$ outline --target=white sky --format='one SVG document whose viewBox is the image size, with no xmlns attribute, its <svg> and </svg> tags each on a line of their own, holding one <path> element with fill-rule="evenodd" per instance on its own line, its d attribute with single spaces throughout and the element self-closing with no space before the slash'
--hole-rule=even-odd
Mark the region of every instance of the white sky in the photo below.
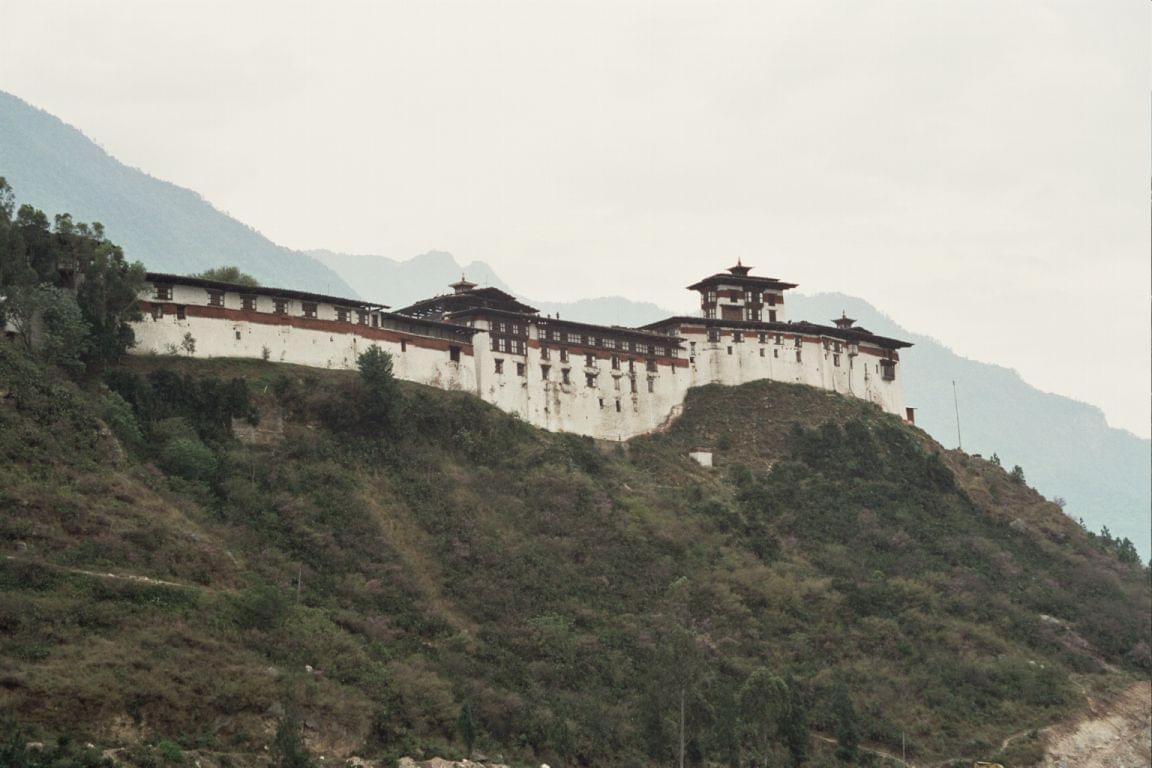
<svg viewBox="0 0 1152 768">
<path fill-rule="evenodd" d="M 488 262 L 520 292 L 555 301 L 615 293 L 688 309 L 687 283 L 742 258 L 760 273 L 794 280 L 807 292 L 838 290 L 865 297 L 911 329 L 935 336 L 965 355 L 1017 368 L 1033 385 L 1100 405 L 1113 425 L 1150 435 L 1150 4 L 1144 0 L 889 0 L 709 2 L 335 2 L 160 2 L 156 0 L 0 0 L 0 86 L 78 126 L 121 160 L 198 192 L 283 245 L 408 257 L 433 248 Z"/>
</svg>

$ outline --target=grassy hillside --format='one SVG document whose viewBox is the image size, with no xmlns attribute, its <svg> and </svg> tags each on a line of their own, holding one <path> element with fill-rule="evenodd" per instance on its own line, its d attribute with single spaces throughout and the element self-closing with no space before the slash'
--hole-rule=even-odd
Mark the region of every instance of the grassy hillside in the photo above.
<svg viewBox="0 0 1152 768">
<path fill-rule="evenodd" d="M 745 706 L 748 682 L 761 667 L 785 681 L 811 737 L 801 740 L 809 766 L 839 764 L 824 739 L 863 742 L 855 761 L 876 762 L 875 751 L 900 752 L 902 734 L 914 765 L 994 756 L 1020 766 L 1039 755 L 1030 730 L 1078 711 L 1087 698 L 1149 675 L 1148 572 L 1123 563 L 1047 501 L 988 462 L 941 450 L 927 436 L 862 403 L 808 388 L 770 383 L 695 390 L 671 431 L 615 446 L 535 430 L 469 396 L 402 384 L 382 417 L 358 375 L 252 362 L 136 358 L 106 377 L 119 396 L 96 383 L 80 389 L 0 345 L 0 696 L 0 712 L 38 738 L 63 732 L 106 746 L 129 746 L 138 765 L 159 764 L 145 744 L 163 743 L 167 754 L 195 748 L 210 765 L 226 752 L 235 766 L 264 753 L 284 723 L 299 723 L 309 749 L 331 757 L 463 753 L 468 711 L 479 751 L 519 764 L 644 766 L 671 764 L 683 689 L 688 757 L 693 765 L 735 765 L 760 745 Z M 718 468 L 706 470 L 685 458 L 690 446 L 714 447 Z M 783 765 L 790 741 L 774 738 L 765 747 Z M 1006 755 L 1001 740 L 1019 732 Z"/>
<path fill-rule="evenodd" d="M 917 407 L 917 422 L 946 446 L 957 444 L 951 381 L 957 381 L 965 449 L 988 456 L 996 453 L 1009 466 L 1019 464 L 1025 469 L 1030 483 L 1050 498 L 1065 498 L 1067 513 L 1097 531 L 1106 525 L 1115 535 L 1132 539 L 1146 562 L 1152 555 L 1152 467 L 1149 462 L 1152 442 L 1108 425 L 1099 408 L 1059 395 L 1043 392 L 1026 383 L 1015 370 L 962 357 L 936 340 L 903 329 L 865 301 L 836 293 L 794 297 L 792 309 L 807 318 L 832 318 L 844 310 L 874 332 L 916 342 L 914 347 L 902 353 L 906 403 Z"/>
<path fill-rule="evenodd" d="M 162 181 L 119 162 L 77 129 L 7 93 L 0 91 L 0 177 L 6 177 L 21 203 L 29 203 L 50 215 L 69 213 L 78 221 L 101 222 L 131 259 L 143 261 L 150 270 L 187 274 L 222 265 L 235 265 L 267 285 L 285 286 L 350 296 L 357 295 L 342 278 L 310 256 L 275 244 L 255 230 L 218 210 L 193 191 Z"/>
</svg>

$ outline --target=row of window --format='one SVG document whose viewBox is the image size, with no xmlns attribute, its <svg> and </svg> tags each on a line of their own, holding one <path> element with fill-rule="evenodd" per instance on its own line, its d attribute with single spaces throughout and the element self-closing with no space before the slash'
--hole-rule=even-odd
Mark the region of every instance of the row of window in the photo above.
<svg viewBox="0 0 1152 768">
<path fill-rule="evenodd" d="M 660 357 L 677 355 L 678 349 L 674 346 L 670 347 L 626 339 L 620 339 L 609 336 L 598 336 L 572 331 L 563 331 L 553 328 L 540 328 L 540 340 L 614 350 L 639 354 L 654 355 Z"/>
<path fill-rule="evenodd" d="M 752 290 L 746 290 L 742 293 L 745 304 L 766 304 L 770 306 L 775 306 L 779 303 L 783 303 L 781 295 L 767 291 L 763 292 Z M 705 292 L 704 303 L 714 305 L 718 302 L 719 295 L 717 289 L 710 289 Z M 738 300 L 736 296 L 731 295 L 732 292 L 728 292 L 730 301 L 734 303 Z"/>
<path fill-rule="evenodd" d="M 355 312 L 355 321 L 362 325 L 380 326 L 379 315 L 364 309 L 354 310 L 347 307 L 336 307 L 337 322 L 353 323 L 353 312 Z M 272 297 L 273 306 L 272 315 L 289 315 L 291 303 L 289 299 Z M 208 306 L 224 308 L 225 304 L 225 291 L 215 289 L 208 289 Z M 300 316 L 312 319 L 318 318 L 318 302 L 301 301 L 300 306 Z M 240 297 L 242 311 L 258 311 L 257 296 L 243 293 Z M 169 286 L 155 286 L 155 300 L 160 301 L 171 301 L 173 296 L 173 288 Z"/>
<path fill-rule="evenodd" d="M 551 364 L 540 364 L 541 379 L 545 381 L 551 380 Z M 560 369 L 561 383 L 567 385 L 571 384 L 571 373 L 569 368 Z M 585 382 L 587 387 L 592 388 L 596 387 L 597 374 L 591 373 L 585 373 Z M 526 364 L 522 362 L 515 362 L 516 376 L 524 377 L 526 373 Z M 496 358 L 494 362 L 494 369 L 496 374 L 504 374 L 504 360 Z M 629 375 L 628 379 L 631 393 L 635 394 L 638 390 L 637 379 L 635 375 Z M 654 392 L 654 378 L 650 377 L 647 380 L 647 392 Z M 653 372 L 656 370 L 654 361 L 650 361 L 648 370 Z M 620 381 L 617 377 L 615 381 L 616 388 L 620 389 Z"/>
</svg>

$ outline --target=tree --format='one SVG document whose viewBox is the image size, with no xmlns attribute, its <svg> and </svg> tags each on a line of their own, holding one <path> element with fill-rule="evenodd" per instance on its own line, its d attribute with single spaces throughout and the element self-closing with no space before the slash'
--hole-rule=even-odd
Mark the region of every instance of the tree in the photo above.
<svg viewBox="0 0 1152 768">
<path fill-rule="evenodd" d="M 666 682 L 675 692 L 677 717 L 676 731 L 677 735 L 676 754 L 678 768 L 683 768 L 686 760 L 689 696 L 704 674 L 704 660 L 698 637 L 698 629 L 693 613 L 693 584 L 685 577 L 679 577 L 669 586 L 665 593 L 659 627 L 662 637 L 660 667 Z"/>
<path fill-rule="evenodd" d="M 42 317 L 42 313 L 53 301 L 55 288 L 46 284 L 35 284 L 33 285 L 9 285 L 4 290 L 3 302 L 6 321 L 10 323 L 26 352 L 31 353 L 36 341 L 36 325 Z"/>
<path fill-rule="evenodd" d="M 1025 477 L 1023 469 L 1019 465 L 1015 465 L 1010 474 L 1011 480 L 1015 483 L 1022 485 L 1025 485 Z"/>
<path fill-rule="evenodd" d="M 783 713 L 788 708 L 790 695 L 786 683 L 768 669 L 761 667 L 751 673 L 741 688 L 739 695 L 740 716 L 744 741 L 751 755 L 752 765 L 765 766 L 771 764 L 773 745 L 779 732 L 779 722 Z"/>
<path fill-rule="evenodd" d="M 832 711 L 836 722 L 837 758 L 844 762 L 855 763 L 858 758 L 859 738 L 857 716 L 846 685 L 843 680 L 839 680 L 833 690 Z"/>
<path fill-rule="evenodd" d="M 472 709 L 469 702 L 465 702 L 460 711 L 457 721 L 457 728 L 461 739 L 465 744 L 467 755 L 471 758 L 476 738 L 476 727 Z"/>
<path fill-rule="evenodd" d="M 80 308 L 69 294 L 59 289 L 51 288 L 42 314 L 43 324 L 43 332 L 42 353 L 46 359 L 74 375 L 84 370 L 83 357 L 88 348 L 90 328 L 83 318 Z"/>
<path fill-rule="evenodd" d="M 209 269 L 197 274 L 191 275 L 191 277 L 222 282 L 247 287 L 259 287 L 260 283 L 252 276 L 243 272 L 237 266 L 222 266 Z"/>
<path fill-rule="evenodd" d="M 792 768 L 797 768 L 806 762 L 808 753 L 808 716 L 807 707 L 799 683 L 791 678 L 786 678 L 785 683 L 788 692 L 786 704 L 781 711 L 778 720 L 778 736 L 788 751 Z"/>
<path fill-rule="evenodd" d="M 357 362 L 363 387 L 360 418 L 363 427 L 372 432 L 386 431 L 394 424 L 397 401 L 397 388 L 394 376 L 391 355 L 374 344 L 358 357 Z"/>
<path fill-rule="evenodd" d="M 311 757 L 304 747 L 301 732 L 301 725 L 298 717 L 293 713 L 289 713 L 278 725 L 273 744 L 274 764 L 279 768 L 314 768 L 314 763 Z"/>
</svg>

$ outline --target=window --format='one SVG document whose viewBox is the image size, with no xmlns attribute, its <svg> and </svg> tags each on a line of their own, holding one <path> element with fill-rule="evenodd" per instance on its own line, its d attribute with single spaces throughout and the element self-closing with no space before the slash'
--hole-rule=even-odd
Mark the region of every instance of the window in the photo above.
<svg viewBox="0 0 1152 768">
<path fill-rule="evenodd" d="M 659 357 L 667 356 L 667 352 L 666 348 L 661 346 L 655 347 L 653 352 L 650 352 L 650 354 L 654 354 Z"/>
<path fill-rule="evenodd" d="M 284 315 L 288 313 L 288 301 L 284 299 L 274 299 L 274 313 L 280 315 Z"/>
<path fill-rule="evenodd" d="M 187 313 L 187 309 L 186 305 L 179 304 L 181 305 L 176 305 L 176 316 L 178 320 L 182 320 L 186 319 Z"/>
<path fill-rule="evenodd" d="M 350 321 L 350 311 L 346 308 L 340 307 L 336 309 L 337 313 L 337 320 L 342 323 L 346 323 Z"/>
<path fill-rule="evenodd" d="M 761 345 L 767 343 L 767 333 L 758 333 L 758 341 Z"/>
<path fill-rule="evenodd" d="M 569 361 L 569 357 L 567 349 L 562 348 L 560 351 L 560 359 L 561 363 L 566 363 Z"/>
<path fill-rule="evenodd" d="M 773 357 L 776 359 L 780 358 L 779 357 L 779 350 L 777 349 L 773 349 Z"/>
<path fill-rule="evenodd" d="M 568 343 L 577 344 L 581 344 L 581 338 L 579 333 L 568 332 L 565 339 Z"/>
<path fill-rule="evenodd" d="M 777 322 L 777 310 L 769 310 L 769 322 Z"/>
<path fill-rule="evenodd" d="M 499 374 L 503 373 L 503 359 L 495 359 L 494 362 L 495 369 L 495 373 Z"/>
<path fill-rule="evenodd" d="M 738 343 L 743 343 L 743 333 L 735 329 L 732 333 L 733 342 Z"/>
<path fill-rule="evenodd" d="M 157 305 L 152 307 L 152 316 L 154 320 L 161 320 L 164 316 L 164 309 L 162 305 Z"/>
<path fill-rule="evenodd" d="M 599 407 L 602 409 L 604 406 L 604 397 L 599 397 L 598 400 Z"/>
<path fill-rule="evenodd" d="M 155 299 L 162 301 L 172 301 L 173 291 L 172 286 L 160 285 L 155 285 Z"/>
<path fill-rule="evenodd" d="M 717 292 L 713 289 L 707 290 L 706 299 L 707 303 L 711 303 L 714 304 L 717 300 Z"/>
<path fill-rule="evenodd" d="M 647 383 L 647 390 L 650 394 L 654 392 L 654 378 L 648 378 Z"/>
<path fill-rule="evenodd" d="M 236 329 L 235 334 L 235 339 L 237 340 L 241 340 L 241 331 Z"/>
<path fill-rule="evenodd" d="M 760 348 L 759 351 L 759 356 L 763 358 L 764 356 L 765 358 L 765 350 L 762 348 Z"/>
<path fill-rule="evenodd" d="M 775 344 L 780 345 L 784 344 L 783 343 L 783 338 L 782 334 L 776 334 L 775 337 Z"/>
<path fill-rule="evenodd" d="M 835 367 L 840 367 L 840 354 L 834 352 L 833 357 L 833 363 Z"/>
<path fill-rule="evenodd" d="M 775 306 L 777 303 L 777 295 L 766 291 L 764 295 L 765 302 L 770 306 Z"/>
<path fill-rule="evenodd" d="M 635 376 L 634 375 L 630 377 L 630 390 L 632 394 L 637 394 L 637 385 Z"/>
<path fill-rule="evenodd" d="M 591 352 L 585 355 L 586 360 L 585 361 L 586 367 L 595 367 L 595 357 Z"/>
<path fill-rule="evenodd" d="M 365 310 L 357 310 L 357 315 L 358 323 L 362 325 L 368 325 L 368 315 L 369 313 Z"/>
<path fill-rule="evenodd" d="M 246 311 L 257 311 L 257 297 L 253 295 L 241 295 L 242 309 Z"/>
<path fill-rule="evenodd" d="M 561 373 L 562 377 L 562 383 L 566 385 L 570 384 L 570 374 L 568 369 L 562 369 Z"/>
<path fill-rule="evenodd" d="M 614 338 L 606 338 L 602 340 L 603 346 L 607 349 L 612 350 L 616 349 L 617 343 Z"/>
<path fill-rule="evenodd" d="M 802 362 L 802 350 L 798 348 L 795 351 L 796 362 Z"/>
<path fill-rule="evenodd" d="M 525 363 L 521 362 L 516 362 L 516 371 L 518 376 L 523 377 L 525 376 L 526 368 Z"/>
<path fill-rule="evenodd" d="M 302 315 L 306 318 L 317 318 L 317 304 L 313 302 L 302 302 Z"/>
<path fill-rule="evenodd" d="M 371 316 L 371 323 L 372 327 L 379 327 L 379 323 L 380 319 L 379 315 L 374 312 Z"/>
<path fill-rule="evenodd" d="M 728 347 L 727 345 L 727 354 L 732 356 L 733 352 L 733 348 L 730 344 Z"/>
<path fill-rule="evenodd" d="M 400 348 L 401 352 L 406 352 L 407 347 L 407 343 L 405 339 L 401 339 L 400 342 Z"/>
<path fill-rule="evenodd" d="M 707 340 L 714 343 L 719 341 L 719 329 L 709 329 L 707 333 Z"/>
<path fill-rule="evenodd" d="M 540 346 L 540 360 L 550 360 L 550 352 L 549 348 L 545 346 Z"/>
<path fill-rule="evenodd" d="M 895 362 L 890 360 L 882 360 L 880 364 L 881 370 L 881 376 L 884 381 L 893 381 L 896 377 L 896 369 Z"/>
<path fill-rule="evenodd" d="M 595 387 L 595 376 L 592 374 L 586 374 L 586 387 Z"/>
<path fill-rule="evenodd" d="M 620 361 L 617 355 L 613 355 L 611 358 L 611 366 L 612 370 L 620 370 Z"/>
<path fill-rule="evenodd" d="M 628 359 L 628 370 L 630 374 L 635 372 L 635 359 Z"/>
<path fill-rule="evenodd" d="M 461 347 L 453 345 L 449 347 L 450 362 L 456 363 L 460 363 L 461 351 Z"/>
<path fill-rule="evenodd" d="M 794 340 L 794 345 L 797 349 L 801 348 L 802 344 L 802 340 L 803 341 L 801 336 L 796 336 Z"/>
<path fill-rule="evenodd" d="M 646 363 L 646 371 L 653 373 L 657 372 L 657 362 L 654 360 L 648 360 Z"/>
<path fill-rule="evenodd" d="M 550 365 L 540 365 L 541 378 L 548 381 L 550 372 Z"/>
<path fill-rule="evenodd" d="M 208 290 L 209 306 L 224 307 L 224 292 L 217 290 Z"/>
<path fill-rule="evenodd" d="M 621 402 L 618 398 L 616 401 L 615 399 L 615 409 L 618 413 L 622 411 Z"/>
</svg>

